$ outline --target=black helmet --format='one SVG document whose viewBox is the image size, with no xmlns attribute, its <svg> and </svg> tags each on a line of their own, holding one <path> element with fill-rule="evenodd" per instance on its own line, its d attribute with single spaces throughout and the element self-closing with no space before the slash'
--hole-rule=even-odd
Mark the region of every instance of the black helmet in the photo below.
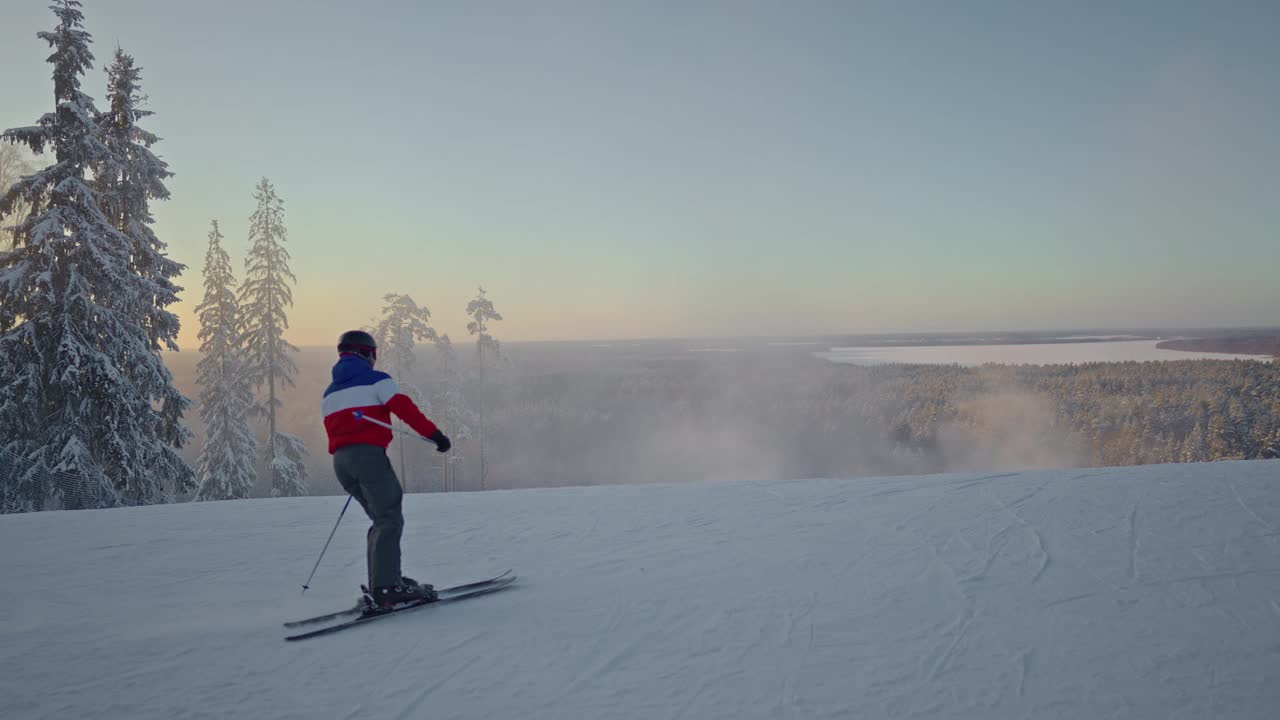
<svg viewBox="0 0 1280 720">
<path fill-rule="evenodd" d="M 339 340 L 338 349 L 339 353 L 353 353 L 372 361 L 376 358 L 377 345 L 373 336 L 362 330 L 351 330 L 342 334 Z"/>
</svg>

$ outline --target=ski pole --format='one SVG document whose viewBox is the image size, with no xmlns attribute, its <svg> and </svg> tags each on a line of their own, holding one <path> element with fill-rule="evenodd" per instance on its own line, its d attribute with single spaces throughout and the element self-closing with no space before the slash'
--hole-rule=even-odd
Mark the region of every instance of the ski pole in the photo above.
<svg viewBox="0 0 1280 720">
<path fill-rule="evenodd" d="M 397 428 L 390 424 L 367 416 L 361 411 L 354 411 L 355 417 L 360 420 L 364 420 L 378 425 L 388 429 L 395 433 L 413 437 L 425 441 L 430 439 L 422 436 L 415 432 L 410 432 Z"/>
<path fill-rule="evenodd" d="M 325 543 L 313 569 L 306 582 L 302 587 L 302 595 L 309 588 L 309 584 L 313 577 L 323 556 L 329 545 L 352 498 L 349 494 L 346 502 L 343 507 L 338 519 L 334 527 Z"/>
</svg>

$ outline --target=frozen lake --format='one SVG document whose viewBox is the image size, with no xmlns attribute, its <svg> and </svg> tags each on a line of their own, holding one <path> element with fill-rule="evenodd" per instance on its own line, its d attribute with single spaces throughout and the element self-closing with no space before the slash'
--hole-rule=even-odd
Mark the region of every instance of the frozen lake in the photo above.
<svg viewBox="0 0 1280 720">
<path fill-rule="evenodd" d="M 1002 345 L 967 345 L 899 347 L 837 347 L 814 355 L 838 363 L 868 365 L 893 363 L 981 365 L 987 363 L 1014 364 L 1076 364 L 1093 362 L 1146 361 L 1197 359 L 1244 359 L 1267 360 L 1267 356 L 1177 351 L 1156 348 L 1157 340 L 1126 340 L 1120 341 Z"/>
</svg>

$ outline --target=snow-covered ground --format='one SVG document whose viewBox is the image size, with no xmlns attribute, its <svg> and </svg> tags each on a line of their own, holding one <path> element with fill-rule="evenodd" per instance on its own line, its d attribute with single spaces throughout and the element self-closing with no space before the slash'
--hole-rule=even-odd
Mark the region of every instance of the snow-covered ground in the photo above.
<svg viewBox="0 0 1280 720">
<path fill-rule="evenodd" d="M 1158 340 L 1116 340 L 1095 342 L 980 345 L 953 345 L 870 347 L 835 347 L 826 352 L 816 352 L 815 356 L 837 363 L 867 365 L 892 363 L 981 365 L 986 363 L 1047 365 L 1104 362 L 1210 359 L 1270 360 L 1269 356 L 1170 350 L 1157 347 Z"/>
<path fill-rule="evenodd" d="M 909 478 L 599 487 L 412 496 L 407 500 L 406 573 L 444 585 L 514 566 L 522 577 L 516 588 L 461 604 L 429 608 L 328 637 L 285 644 L 280 621 L 348 606 L 363 575 L 365 519 L 349 513 L 305 599 L 299 589 L 342 504 L 341 497 L 262 500 L 0 517 L 0 693 L 4 718 L 645 718 L 1277 718 L 1280 707 L 1280 461 Z"/>
</svg>

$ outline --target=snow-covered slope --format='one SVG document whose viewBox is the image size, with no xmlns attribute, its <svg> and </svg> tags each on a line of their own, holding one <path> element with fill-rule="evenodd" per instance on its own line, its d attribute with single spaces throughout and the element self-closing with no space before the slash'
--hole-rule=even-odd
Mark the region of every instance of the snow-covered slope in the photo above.
<svg viewBox="0 0 1280 720">
<path fill-rule="evenodd" d="M 452 606 L 429 608 L 329 637 L 285 644 L 280 621 L 350 605 L 363 574 L 363 517 L 349 513 L 305 599 L 298 590 L 341 506 L 341 497 L 248 501 L 0 517 L 0 684 L 5 718 L 691 718 L 1280 718 L 1280 461 L 970 476 L 554 489 L 409 497 L 405 573 L 442 585 L 514 566 L 522 574 L 519 588 Z"/>
</svg>

